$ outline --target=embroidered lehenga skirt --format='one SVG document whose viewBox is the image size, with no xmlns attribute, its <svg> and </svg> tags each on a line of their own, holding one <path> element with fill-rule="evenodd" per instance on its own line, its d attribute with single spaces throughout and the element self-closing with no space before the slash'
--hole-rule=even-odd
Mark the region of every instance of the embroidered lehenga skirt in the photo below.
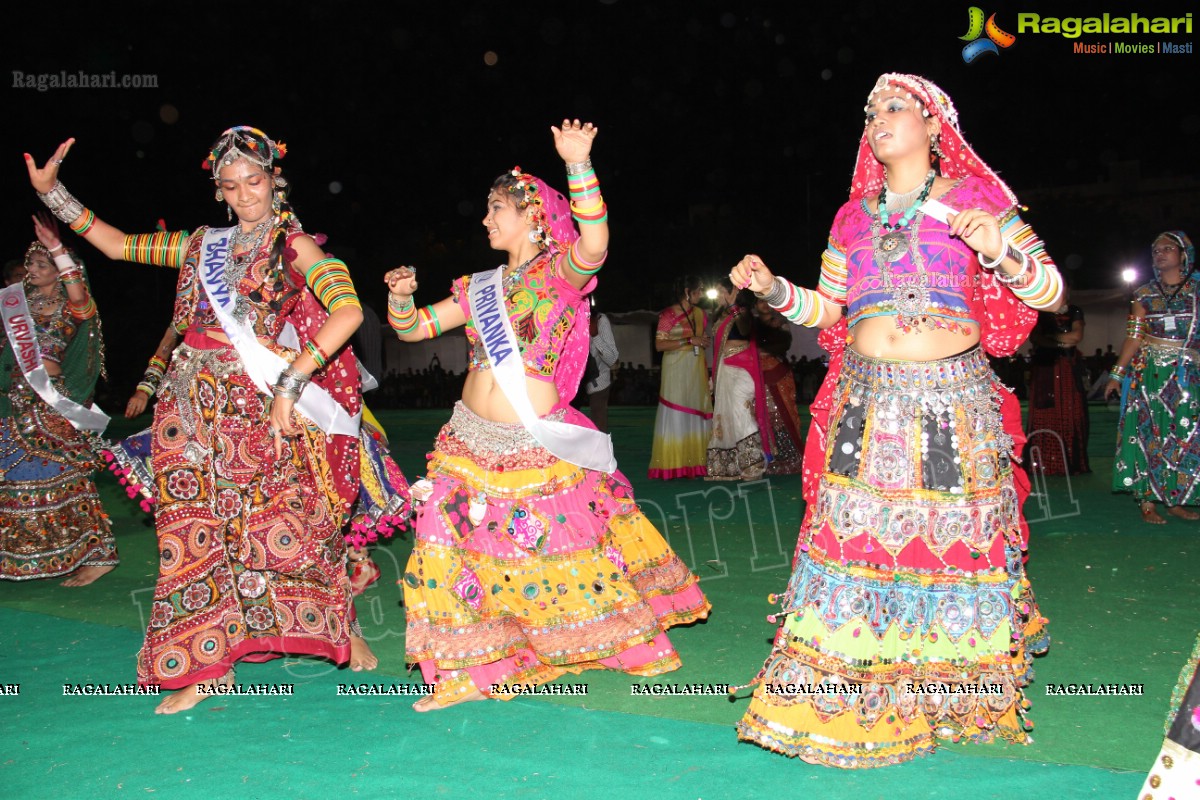
<svg viewBox="0 0 1200 800">
<path fill-rule="evenodd" d="M 428 465 L 428 485 L 414 484 L 416 542 L 404 575 L 408 662 L 419 663 L 425 682 L 437 684 L 436 698 L 446 704 L 477 689 L 489 697 L 510 698 L 505 685 L 543 683 L 570 672 L 603 667 L 646 677 L 676 669 L 680 662 L 664 631 L 706 617 L 709 608 L 696 579 L 635 505 L 628 482 L 618 473 L 607 475 L 561 461 L 539 445 L 522 425 L 490 422 L 474 414 L 460 402 L 439 434 Z M 568 407 L 548 417 L 586 425 L 586 418 Z"/>
<path fill-rule="evenodd" d="M 775 751 L 838 767 L 874 767 L 903 762 L 935 748 L 935 738 L 1025 741 L 1022 688 L 1031 681 L 1031 654 L 1045 649 L 1048 639 L 1023 568 L 1021 532 L 1009 438 L 987 358 L 977 349 L 961 356 L 925 363 L 878 361 L 847 351 L 831 414 L 825 461 L 815 505 L 807 514 L 794 571 L 782 600 L 783 621 L 746 714 L 738 725 L 739 737 Z"/>
<path fill-rule="evenodd" d="M 745 340 L 726 344 L 727 353 L 722 354 L 716 378 L 712 433 L 707 450 L 707 480 L 754 480 L 762 476 L 766 466 L 763 444 L 756 413 L 756 380 L 748 369 L 758 369 L 757 363 L 748 363 L 752 355 Z"/>
<path fill-rule="evenodd" d="M 286 440 L 282 458 L 276 459 L 264 399 L 245 372 L 237 351 L 226 345 L 198 348 L 185 342 L 176 350 L 159 394 L 152 431 L 152 469 L 156 498 L 156 523 L 160 562 L 145 642 L 138 659 L 138 680 L 171 689 L 223 675 L 237 660 L 262 661 L 284 655 L 321 655 L 339 663 L 348 659 L 352 609 L 345 569 L 345 542 L 341 531 L 342 513 L 326 457 L 326 435 L 311 424 L 298 424 L 300 435 Z"/>
<path fill-rule="evenodd" d="M 1135 500 L 1161 502 L 1173 507 L 1200 504 L 1200 494 L 1197 490 L 1200 472 L 1200 353 L 1192 349 L 1148 343 L 1143 344 L 1123 385 L 1121 414 L 1119 419 L 1117 455 L 1114 465 L 1113 490 L 1132 493 Z"/>
<path fill-rule="evenodd" d="M 15 376 L 10 394 L 13 416 L 0 419 L 0 579 L 21 580 L 62 576 L 85 566 L 104 566 L 118 564 L 116 543 L 91 475 L 101 462 L 86 440 L 67 420 L 38 397 L 22 376 Z"/>
</svg>

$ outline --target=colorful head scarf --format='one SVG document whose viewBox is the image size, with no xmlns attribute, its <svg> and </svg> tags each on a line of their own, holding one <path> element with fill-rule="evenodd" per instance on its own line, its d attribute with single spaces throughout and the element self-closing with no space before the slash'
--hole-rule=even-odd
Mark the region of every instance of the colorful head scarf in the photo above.
<svg viewBox="0 0 1200 800">
<path fill-rule="evenodd" d="M 994 171 L 983 162 L 966 142 L 959 128 L 957 111 L 948 95 L 933 82 L 919 76 L 888 72 L 880 77 L 868 98 L 868 103 L 878 93 L 890 86 L 899 88 L 922 103 L 924 116 L 935 116 L 941 123 L 939 147 L 942 154 L 938 161 L 938 169 L 941 176 L 955 179 L 971 175 L 978 176 L 1001 190 L 1013 205 L 1017 204 L 1016 196 Z M 873 155 L 865 127 L 860 144 L 850 191 L 850 200 L 878 195 L 884 183 L 884 166 Z"/>
<path fill-rule="evenodd" d="M 544 181 L 532 175 L 522 172 L 520 167 L 516 165 L 510 173 L 515 182 L 508 190 L 516 199 L 518 208 L 523 210 L 531 204 L 535 209 L 534 218 L 535 226 L 541 229 L 541 245 L 564 251 L 580 237 L 572 219 L 569 202 L 563 194 L 555 190 Z"/>
<path fill-rule="evenodd" d="M 210 170 L 215 181 L 219 177 L 219 171 L 222 166 L 230 165 L 239 158 L 243 158 L 261 167 L 270 174 L 274 159 L 285 157 L 287 150 L 286 145 L 273 141 L 261 130 L 247 126 L 235 126 L 224 131 L 211 149 L 208 156 L 202 164 L 202 168 Z"/>
<path fill-rule="evenodd" d="M 1184 258 L 1184 265 L 1182 271 L 1185 276 L 1195 268 L 1195 248 L 1192 242 L 1186 233 L 1180 230 L 1166 231 L 1155 237 L 1155 242 L 1159 239 L 1166 238 L 1175 243 L 1182 251 Z"/>
</svg>

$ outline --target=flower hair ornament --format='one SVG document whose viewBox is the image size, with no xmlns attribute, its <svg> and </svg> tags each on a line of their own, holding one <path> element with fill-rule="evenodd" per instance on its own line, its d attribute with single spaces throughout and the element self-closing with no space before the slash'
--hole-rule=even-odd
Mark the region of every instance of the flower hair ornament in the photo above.
<svg viewBox="0 0 1200 800">
<path fill-rule="evenodd" d="M 553 247 L 559 250 L 566 250 L 580 236 L 571 217 L 569 202 L 566 197 L 535 176 L 524 172 L 517 165 L 508 174 L 511 180 L 507 182 L 507 190 L 512 197 L 518 209 L 523 211 L 530 207 L 534 209 L 532 218 L 533 228 L 530 233 L 530 240 L 540 248 Z"/>
</svg>

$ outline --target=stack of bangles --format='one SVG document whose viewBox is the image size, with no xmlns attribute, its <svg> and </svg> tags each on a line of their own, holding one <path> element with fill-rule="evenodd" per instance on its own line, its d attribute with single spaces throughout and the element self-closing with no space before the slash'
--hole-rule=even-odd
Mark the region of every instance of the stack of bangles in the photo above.
<svg viewBox="0 0 1200 800">
<path fill-rule="evenodd" d="M 311 339 L 303 345 L 303 351 L 308 353 L 313 359 L 316 364 L 316 370 L 323 369 L 328 363 L 330 359 L 328 355 L 315 340 Z"/>
<path fill-rule="evenodd" d="M 157 356 L 153 356 L 150 360 L 145 372 L 142 380 L 137 386 L 137 390 L 145 393 L 149 398 L 155 395 L 163 377 L 167 366 L 165 361 Z"/>
<path fill-rule="evenodd" d="M 581 225 L 594 225 L 607 222 L 607 207 L 601 195 L 591 160 L 566 164 L 572 217 Z M 589 262 L 580 257 L 576 242 L 568 251 L 568 265 L 576 272 L 583 275 L 594 275 L 603 267 L 604 256 L 597 262 Z"/>
<path fill-rule="evenodd" d="M 1110 379 L 1118 382 L 1122 382 L 1128 374 L 1128 368 L 1120 365 L 1114 365 L 1109 372 Z"/>
<path fill-rule="evenodd" d="M 1145 334 L 1147 325 L 1145 317 L 1141 317 L 1131 314 L 1127 320 L 1127 336 L 1132 339 L 1141 340 Z"/>
<path fill-rule="evenodd" d="M 771 290 L 767 293 L 757 295 L 760 297 L 792 323 L 812 328 L 819 325 L 823 317 L 823 302 L 819 294 L 814 290 L 795 286 L 784 278 L 776 276 Z"/>
<path fill-rule="evenodd" d="M 395 295 L 389 295 L 388 304 L 388 321 L 392 328 L 401 336 L 408 335 L 420 329 L 422 339 L 431 339 L 441 335 L 440 321 L 435 310 L 432 306 L 427 306 L 417 309 L 411 294 L 398 302 Z"/>
<path fill-rule="evenodd" d="M 1037 309 L 1050 309 L 1058 305 L 1061 297 L 1061 277 L 1056 269 L 1050 269 L 1045 258 L 1038 256 L 1031 256 L 1006 240 L 1005 247 L 1000 256 L 990 262 L 982 253 L 978 254 L 979 262 L 983 268 L 992 271 L 997 281 L 1009 286 L 1014 295 L 1031 307 Z M 997 268 L 1008 257 L 1022 266 L 1015 275 L 1009 275 Z"/>
<path fill-rule="evenodd" d="M 58 277 L 66 290 L 75 285 L 82 284 L 82 271 L 66 250 L 64 245 L 60 243 L 57 247 L 49 250 L 52 254 L 56 251 L 60 251 L 57 255 L 53 255 L 53 259 L 58 271 Z M 68 297 L 68 303 L 73 317 L 79 320 L 84 320 L 95 316 L 97 310 L 94 301 L 88 292 L 82 302 L 76 302 Z"/>
<path fill-rule="evenodd" d="M 311 375 L 305 374 L 296 369 L 294 365 L 290 365 L 281 372 L 277 381 L 272 387 L 272 392 L 275 397 L 297 400 L 311 379 Z"/>
</svg>

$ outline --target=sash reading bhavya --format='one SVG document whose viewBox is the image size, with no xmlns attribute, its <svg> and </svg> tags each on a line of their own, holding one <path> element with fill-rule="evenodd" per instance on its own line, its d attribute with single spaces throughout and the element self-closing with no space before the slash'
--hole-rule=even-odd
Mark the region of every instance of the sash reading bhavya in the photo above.
<svg viewBox="0 0 1200 800">
<path fill-rule="evenodd" d="M 230 239 L 231 229 L 209 229 L 204 235 L 201 249 L 200 282 L 225 333 L 241 358 L 247 374 L 262 394 L 272 396 L 271 386 L 278 380 L 278 376 L 288 365 L 287 361 L 264 346 L 257 339 L 249 322 L 237 322 L 232 313 L 235 298 L 223 279 L 232 254 Z M 361 411 L 352 416 L 324 389 L 313 383 L 308 383 L 295 405 L 295 409 L 327 434 L 339 434 L 358 437 Z M 286 343 L 285 339 L 299 341 L 289 322 L 280 336 L 280 341 Z"/>
<path fill-rule="evenodd" d="M 502 277 L 503 266 L 494 270 L 473 274 L 470 280 L 468 294 L 471 316 L 488 360 L 495 380 L 524 426 L 543 447 L 558 458 L 585 468 L 608 473 L 614 472 L 617 467 L 610 436 L 599 431 L 568 423 L 538 418 L 528 394 L 519 345 L 503 303 Z"/>
<path fill-rule="evenodd" d="M 9 342 L 17 358 L 18 364 L 26 380 L 43 400 L 65 418 L 80 432 L 102 433 L 110 419 L 93 403 L 90 408 L 84 407 L 61 394 L 54 386 L 43 364 L 40 349 L 37 343 L 35 323 L 29 308 L 23 285 L 17 284 L 0 290 L 0 313 Z"/>
</svg>

